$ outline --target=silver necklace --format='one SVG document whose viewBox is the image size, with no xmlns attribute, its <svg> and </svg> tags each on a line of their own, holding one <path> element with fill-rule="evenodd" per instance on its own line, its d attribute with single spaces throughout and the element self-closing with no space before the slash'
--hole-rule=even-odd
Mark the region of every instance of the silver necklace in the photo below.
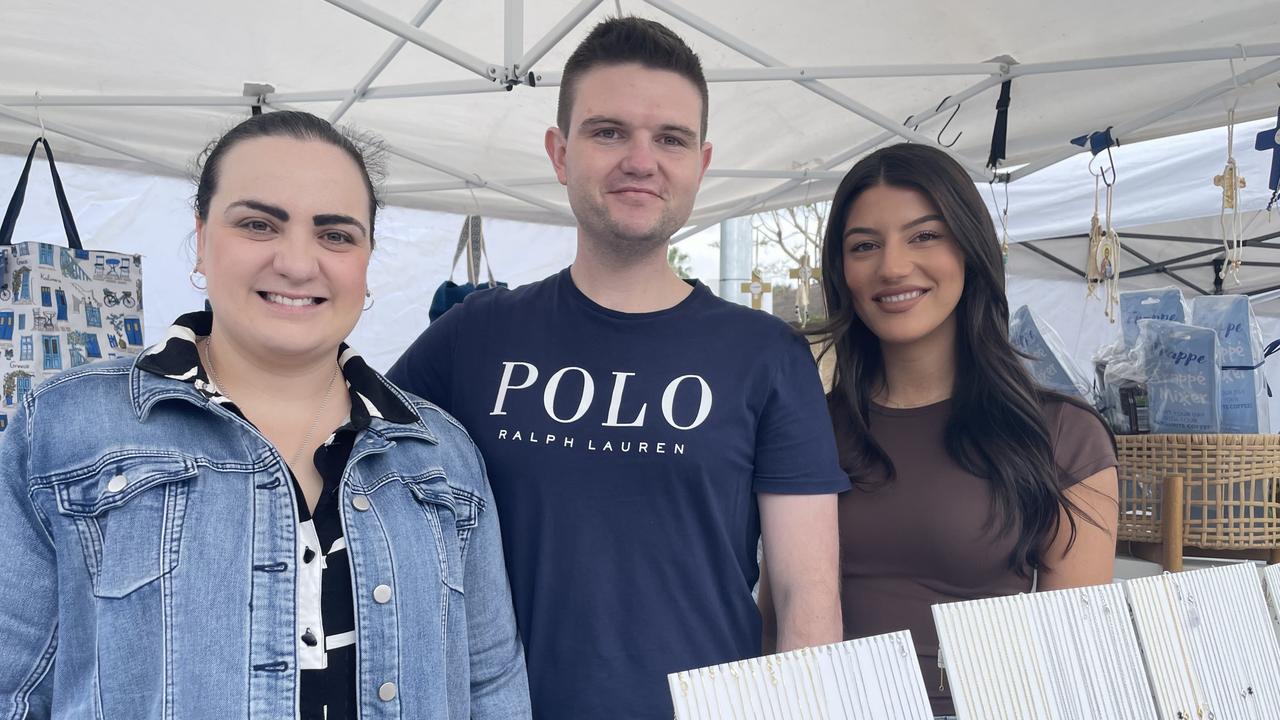
<svg viewBox="0 0 1280 720">
<path fill-rule="evenodd" d="M 291 468 L 296 467 L 303 452 L 308 446 L 315 432 L 332 393 L 338 371 L 339 365 L 335 362 L 326 390 L 316 414 L 300 445 L 291 458 L 289 464 Z M 212 359 L 211 346 L 212 333 L 204 339 L 204 353 L 212 378 L 220 393 L 228 399 L 232 400 L 227 386 L 222 382 L 217 373 Z"/>
</svg>

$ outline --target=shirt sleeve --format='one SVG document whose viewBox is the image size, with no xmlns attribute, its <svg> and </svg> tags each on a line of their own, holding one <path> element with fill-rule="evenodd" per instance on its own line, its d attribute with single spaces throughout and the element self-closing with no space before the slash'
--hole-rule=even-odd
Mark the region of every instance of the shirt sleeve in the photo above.
<svg viewBox="0 0 1280 720">
<path fill-rule="evenodd" d="M 456 341 L 458 328 L 465 320 L 467 309 L 464 302 L 451 308 L 430 324 L 393 365 L 386 375 L 389 380 L 403 390 L 431 402 L 448 412 L 452 412 L 454 400 L 452 392 Z"/>
<path fill-rule="evenodd" d="M 850 488 L 850 479 L 839 467 L 832 425 L 816 364 L 804 337 L 789 332 L 780 349 L 780 361 L 773 377 L 757 430 L 753 488 L 757 493 L 808 494 L 840 493 Z"/>
<path fill-rule="evenodd" d="M 1088 410 L 1066 402 L 1060 402 L 1049 408 L 1048 418 L 1051 432 L 1053 432 L 1055 462 L 1064 471 L 1063 486 L 1070 487 L 1101 471 L 1118 465 L 1112 437 L 1100 418 Z"/>
</svg>

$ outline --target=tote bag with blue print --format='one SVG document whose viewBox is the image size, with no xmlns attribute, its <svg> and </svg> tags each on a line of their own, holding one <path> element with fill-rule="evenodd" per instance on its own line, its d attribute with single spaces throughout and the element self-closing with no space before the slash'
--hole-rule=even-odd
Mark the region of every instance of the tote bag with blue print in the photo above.
<svg viewBox="0 0 1280 720">
<path fill-rule="evenodd" d="M 0 429 L 6 428 L 9 416 L 36 385 L 59 372 L 98 360 L 138 354 L 143 348 L 141 256 L 83 248 L 48 142 L 42 137 L 34 141 L 0 227 Z M 42 144 L 47 156 L 67 242 L 66 247 L 40 242 L 13 242 L 13 233 L 22 207 L 34 155 Z"/>
</svg>

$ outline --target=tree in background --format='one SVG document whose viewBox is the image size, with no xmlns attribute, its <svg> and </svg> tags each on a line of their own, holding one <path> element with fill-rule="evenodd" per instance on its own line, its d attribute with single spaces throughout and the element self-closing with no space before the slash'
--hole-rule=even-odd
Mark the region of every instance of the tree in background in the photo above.
<svg viewBox="0 0 1280 720">
<path fill-rule="evenodd" d="M 802 304 L 797 271 L 804 263 L 806 254 L 808 268 L 820 268 L 822 239 L 830 209 L 830 202 L 804 204 L 760 213 L 752 217 L 753 238 L 757 245 L 757 263 L 762 278 L 773 281 L 773 314 L 794 323 L 805 325 L 824 320 L 826 315 L 820 283 L 811 279 L 807 281 L 807 303 Z"/>
<path fill-rule="evenodd" d="M 687 279 L 691 277 L 693 273 L 691 265 L 691 260 L 687 253 L 686 253 L 674 245 L 669 245 L 667 257 L 669 264 L 673 270 L 680 278 Z"/>
<path fill-rule="evenodd" d="M 822 239 L 830 206 L 829 202 L 805 204 L 756 214 L 752 219 L 753 232 L 760 251 L 758 255 L 759 269 L 762 276 L 783 281 L 787 278 L 789 271 L 799 266 L 803 255 L 808 253 L 811 266 L 818 266 Z"/>
</svg>

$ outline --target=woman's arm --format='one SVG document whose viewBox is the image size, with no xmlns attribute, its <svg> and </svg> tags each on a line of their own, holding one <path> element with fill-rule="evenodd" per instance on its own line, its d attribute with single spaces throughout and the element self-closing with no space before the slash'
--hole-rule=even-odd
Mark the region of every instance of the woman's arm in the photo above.
<svg viewBox="0 0 1280 720">
<path fill-rule="evenodd" d="M 37 719 L 50 717 L 53 680 L 53 666 L 57 644 L 57 569 L 53 542 L 33 502 L 29 489 L 28 446 L 30 439 L 25 410 L 20 409 L 11 425 L 0 437 L 0 597 L 0 698 L 0 717 Z"/>
<path fill-rule="evenodd" d="M 484 507 L 470 538 L 465 563 L 465 578 L 471 685 L 471 716 L 473 720 L 531 719 L 530 699 L 523 650 L 516 626 L 494 499 L 477 450 L 482 480 Z"/>
<path fill-rule="evenodd" d="M 1045 556 L 1048 568 L 1040 573 L 1038 590 L 1052 590 L 1109 583 L 1113 580 L 1116 538 L 1119 512 L 1118 479 L 1116 469 L 1112 467 L 1094 474 L 1066 490 L 1065 494 L 1083 514 L 1075 516 L 1076 536 L 1069 549 L 1071 527 L 1064 509 L 1058 532 Z"/>
</svg>

